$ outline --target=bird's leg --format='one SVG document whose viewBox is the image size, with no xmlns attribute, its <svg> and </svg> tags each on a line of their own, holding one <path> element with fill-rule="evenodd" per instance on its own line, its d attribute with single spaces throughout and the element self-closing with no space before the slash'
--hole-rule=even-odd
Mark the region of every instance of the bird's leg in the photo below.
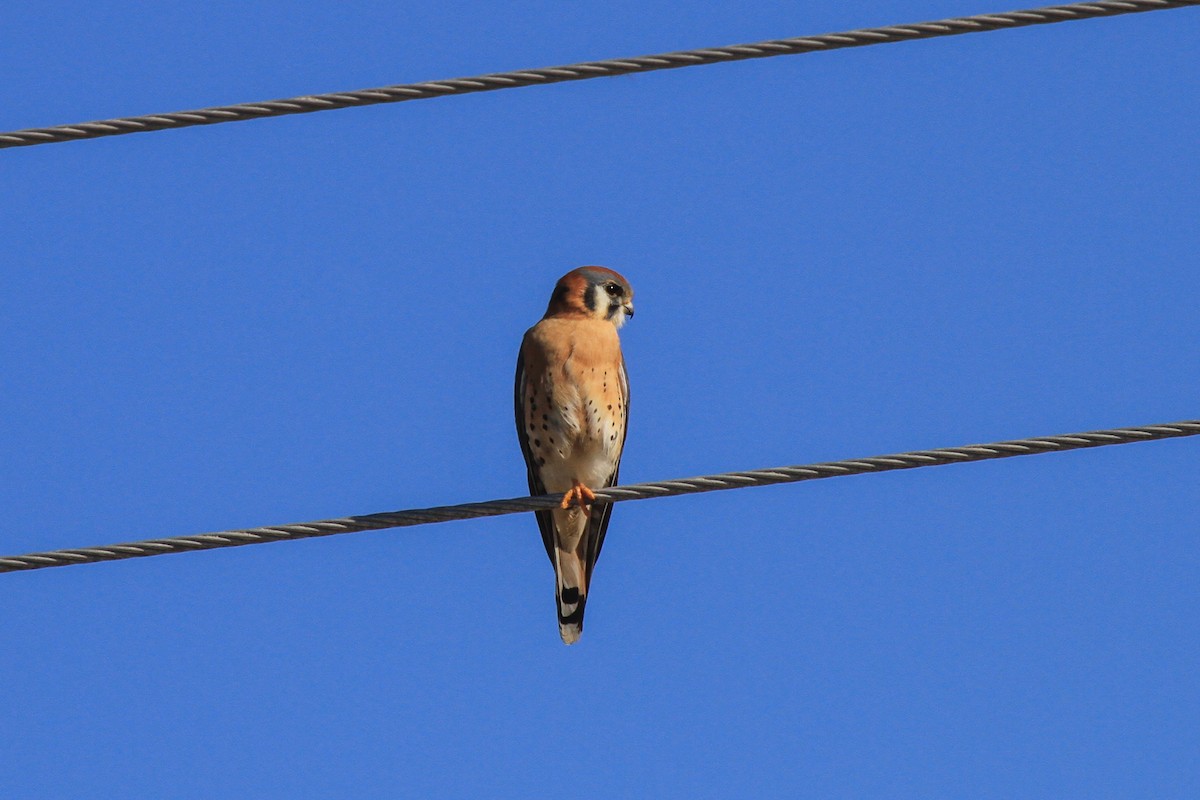
<svg viewBox="0 0 1200 800">
<path fill-rule="evenodd" d="M 578 481 L 573 481 L 573 487 L 565 493 L 560 507 L 565 510 L 569 508 L 573 505 L 576 505 L 588 513 L 590 513 L 590 504 L 596 500 L 596 494 L 589 488 Z"/>
<path fill-rule="evenodd" d="M 576 484 L 565 493 L 559 507 L 564 510 L 568 509 L 579 500 L 578 489 L 578 484 Z"/>
</svg>

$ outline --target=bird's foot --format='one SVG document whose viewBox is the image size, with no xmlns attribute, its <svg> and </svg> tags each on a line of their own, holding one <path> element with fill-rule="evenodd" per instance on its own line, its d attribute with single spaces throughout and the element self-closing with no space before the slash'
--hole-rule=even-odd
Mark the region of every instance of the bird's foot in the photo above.
<svg viewBox="0 0 1200 800">
<path fill-rule="evenodd" d="M 596 495 L 591 489 L 579 482 L 574 482 L 573 487 L 564 494 L 560 507 L 565 510 L 575 505 L 582 509 L 587 513 L 590 513 L 590 504 L 596 500 Z"/>
</svg>

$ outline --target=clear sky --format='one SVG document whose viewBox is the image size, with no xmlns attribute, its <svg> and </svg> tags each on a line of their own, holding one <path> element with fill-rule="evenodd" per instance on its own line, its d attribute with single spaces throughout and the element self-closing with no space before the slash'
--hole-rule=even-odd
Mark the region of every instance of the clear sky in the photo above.
<svg viewBox="0 0 1200 800">
<path fill-rule="evenodd" d="M 637 317 L 622 332 L 632 383 L 632 421 L 621 475 L 629 482 L 1199 417 L 1200 9 L 1185 10 L 1 152 L 0 489 L 5 554 L 519 495 L 527 488 L 511 414 L 515 350 L 563 272 L 589 262 L 621 270 L 637 290 Z M 583 642 L 566 649 L 556 634 L 552 573 L 531 515 L 0 576 L 0 756 L 5 800 L 99 797 L 460 797 L 1179 798 L 1200 796 L 1200 492 L 1195 439 L 618 505 L 595 576 Z M 1011 9 L 1016 2 L 580 2 L 10 4 L 1 31 L 0 129 L 4 130 Z"/>
</svg>

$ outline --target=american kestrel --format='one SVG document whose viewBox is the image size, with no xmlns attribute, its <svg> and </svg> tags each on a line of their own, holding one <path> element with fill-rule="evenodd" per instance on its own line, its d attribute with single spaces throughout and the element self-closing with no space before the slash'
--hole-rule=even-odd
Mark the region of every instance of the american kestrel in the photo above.
<svg viewBox="0 0 1200 800">
<path fill-rule="evenodd" d="M 593 489 L 615 486 L 627 429 L 629 388 L 617 330 L 634 314 L 632 286 L 619 273 L 603 267 L 585 265 L 559 279 L 543 319 L 525 333 L 516 367 L 515 410 L 517 432 L 528 470 L 530 494 L 564 493 L 560 509 L 535 512 L 543 541 L 556 573 L 556 594 L 560 635 L 565 644 L 575 644 L 581 634 L 589 583 L 608 526 L 612 505 L 607 503 L 592 511 Z"/>
</svg>

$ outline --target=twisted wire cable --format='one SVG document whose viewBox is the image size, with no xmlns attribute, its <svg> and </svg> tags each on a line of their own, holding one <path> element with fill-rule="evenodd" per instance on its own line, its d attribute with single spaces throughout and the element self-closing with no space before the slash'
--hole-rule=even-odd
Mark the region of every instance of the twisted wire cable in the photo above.
<svg viewBox="0 0 1200 800">
<path fill-rule="evenodd" d="M 736 61 L 922 39 L 1200 5 L 1200 0 L 1100 0 L 1078 3 L 809 36 L 589 62 L 411 84 L 398 85 L 125 118 L 112 119 L 0 133 L 0 149 L 195 126 L 463 94 Z"/>
<path fill-rule="evenodd" d="M 596 491 L 597 503 L 610 503 L 899 470 L 1189 436 L 1200 435 L 1200 419 L 1165 424 L 1086 432 L 919 451 L 831 462 L 709 475 L 691 478 L 613 487 Z M 52 551 L 0 558 L 0 572 L 11 572 L 297 539 L 518 513 L 558 507 L 561 495 L 544 495 L 365 515 L 309 522 L 233 530 L 94 547 Z"/>
</svg>

